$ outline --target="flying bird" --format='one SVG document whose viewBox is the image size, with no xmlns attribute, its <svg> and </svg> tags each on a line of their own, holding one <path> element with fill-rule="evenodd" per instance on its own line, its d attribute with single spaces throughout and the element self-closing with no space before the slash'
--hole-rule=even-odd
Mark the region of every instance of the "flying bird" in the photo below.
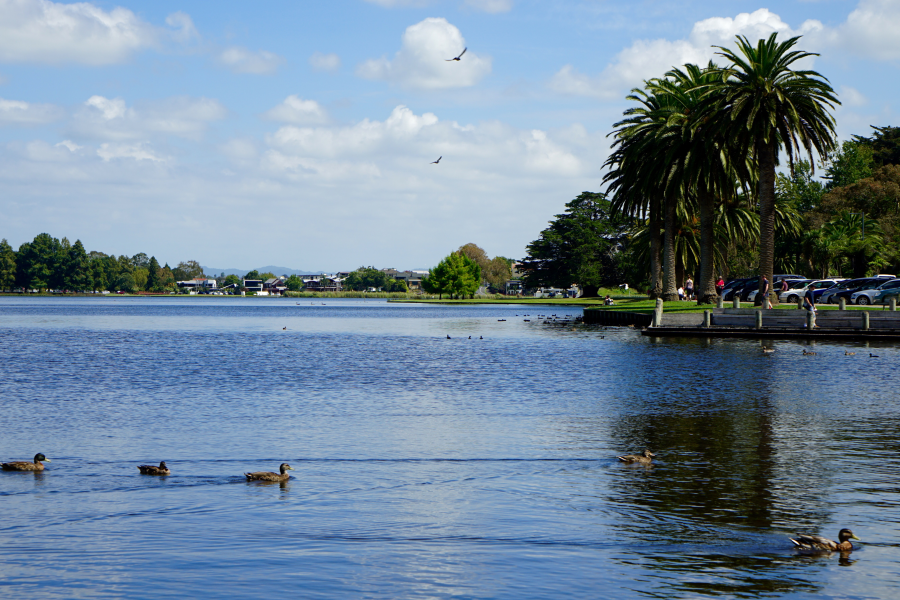
<svg viewBox="0 0 900 600">
<path fill-rule="evenodd" d="M 460 61 L 462 56 L 464 55 L 467 49 L 467 46 L 459 55 L 454 58 L 450 59 L 445 59 L 445 62 L 456 61 Z"/>
<path fill-rule="evenodd" d="M 430 163 L 431 164 L 439 164 L 439 163 L 442 158 L 442 156 L 440 156 L 437 160 Z"/>
</svg>

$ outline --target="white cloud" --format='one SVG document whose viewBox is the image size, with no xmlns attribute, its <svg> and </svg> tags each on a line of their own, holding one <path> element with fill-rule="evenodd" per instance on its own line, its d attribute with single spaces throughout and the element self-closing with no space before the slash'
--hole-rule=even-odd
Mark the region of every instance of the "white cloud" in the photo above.
<svg viewBox="0 0 900 600">
<path fill-rule="evenodd" d="M 465 0 L 464 5 L 489 13 L 499 13 L 511 11 L 513 4 L 513 0 Z"/>
<path fill-rule="evenodd" d="M 75 152 L 79 150 L 83 149 L 83 146 L 76 144 L 70 140 L 65 140 L 56 144 L 55 143 L 55 147 L 64 147 L 71 152 Z"/>
<path fill-rule="evenodd" d="M 185 43 L 189 42 L 200 37 L 199 33 L 196 29 L 190 16 L 184 12 L 178 11 L 167 16 L 166 20 L 166 24 L 173 28 L 170 36 L 180 42 Z"/>
<path fill-rule="evenodd" d="M 156 162 L 165 162 L 165 158 L 158 155 L 149 148 L 147 144 L 126 144 L 104 143 L 97 149 L 97 154 L 103 161 L 108 162 L 114 159 L 133 159 L 139 161 L 146 160 Z"/>
<path fill-rule="evenodd" d="M 839 87 L 838 97 L 844 107 L 859 107 L 868 104 L 868 100 L 864 95 L 854 88 L 845 85 Z"/>
<path fill-rule="evenodd" d="M 752 13 L 741 13 L 735 18 L 715 17 L 696 22 L 688 38 L 674 41 L 663 39 L 637 41 L 617 54 L 614 60 L 597 76 L 591 76 L 580 73 L 571 65 L 566 65 L 551 78 L 549 85 L 553 90 L 564 94 L 590 96 L 607 99 L 620 98 L 628 89 L 640 86 L 644 80 L 661 76 L 673 67 L 680 67 L 686 63 L 706 64 L 710 59 L 721 63 L 725 60 L 715 54 L 719 51 L 713 45 L 733 47 L 736 35 L 742 35 L 751 40 L 766 38 L 773 32 L 778 32 L 780 40 L 795 35 L 815 36 L 824 29 L 820 21 L 808 20 L 797 30 L 792 29 L 777 15 L 766 9 L 760 9 Z"/>
<path fill-rule="evenodd" d="M 80 110 L 76 111 L 70 126 L 72 133 L 81 138 L 117 141 L 142 140 L 155 135 L 170 135 L 190 139 L 199 139 L 206 129 L 209 122 L 223 119 L 228 112 L 217 100 L 205 98 L 175 97 L 159 101 L 142 103 L 136 107 L 128 107 L 122 98 L 111 99 L 96 95 L 88 99 Z"/>
<path fill-rule="evenodd" d="M 356 74 L 363 78 L 388 81 L 405 87 L 424 89 L 441 89 L 472 86 L 491 72 L 491 58 L 480 58 L 475 52 L 467 51 L 460 61 L 447 61 L 461 53 L 466 46 L 465 41 L 458 29 L 443 18 L 428 18 L 407 28 L 403 35 L 401 48 L 392 61 L 385 57 L 368 60 L 357 67 Z"/>
<path fill-rule="evenodd" d="M 253 52 L 244 47 L 234 46 L 221 51 L 218 58 L 221 63 L 235 73 L 254 74 L 273 74 L 284 60 L 281 56 L 264 50 Z"/>
<path fill-rule="evenodd" d="M 149 24 L 127 9 L 119 7 L 107 11 L 87 2 L 68 4 L 52 2 L 48 0 L 0 0 L 0 61 L 33 63 L 105 65 L 124 62 L 136 51 L 157 45 L 161 35 L 169 35 L 177 39 L 185 39 L 195 32 L 188 16 L 182 13 L 171 14 L 167 21 L 175 30 L 162 30 Z"/>
<path fill-rule="evenodd" d="M 309 63 L 314 70 L 318 71 L 333 72 L 338 70 L 341 65 L 341 61 L 338 55 L 333 53 L 325 54 L 316 51 L 309 59 Z"/>
<path fill-rule="evenodd" d="M 287 97 L 284 101 L 263 114 L 263 118 L 270 120 L 295 124 L 298 125 L 313 125 L 322 124 L 328 121 L 328 117 L 325 111 L 316 101 L 310 100 L 304 100 L 296 95 L 292 95 Z"/>
<path fill-rule="evenodd" d="M 56 106 L 51 104 L 37 104 L 0 98 L 0 125 L 6 124 L 23 125 L 38 125 L 48 123 L 57 120 L 63 116 L 63 110 Z"/>
<path fill-rule="evenodd" d="M 856 55 L 881 60 L 900 61 L 900 36 L 897 31 L 900 20 L 900 3 L 896 0 L 861 0 L 856 9 L 850 13 L 846 21 L 834 30 L 827 32 L 826 40 Z"/>
</svg>

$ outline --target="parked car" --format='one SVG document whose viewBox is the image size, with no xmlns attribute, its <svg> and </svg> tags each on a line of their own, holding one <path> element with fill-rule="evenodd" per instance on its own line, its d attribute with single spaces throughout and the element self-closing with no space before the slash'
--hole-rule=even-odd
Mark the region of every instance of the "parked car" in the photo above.
<svg viewBox="0 0 900 600">
<path fill-rule="evenodd" d="M 874 277 L 868 277 L 851 279 L 847 279 L 835 286 L 824 291 L 819 300 L 821 302 L 831 304 L 839 304 L 840 298 L 844 298 L 849 301 L 850 296 L 855 292 L 876 287 L 885 281 L 895 278 L 891 276 L 876 276 Z"/>
<path fill-rule="evenodd" d="M 891 299 L 892 298 L 896 298 L 898 303 L 900 303 L 900 287 L 895 287 L 897 288 L 884 289 L 878 292 L 873 298 L 873 304 L 889 304 Z"/>
<path fill-rule="evenodd" d="M 869 289 L 861 290 L 852 294 L 850 297 L 851 302 L 860 305 L 868 305 L 872 304 L 876 295 L 883 290 L 900 289 L 900 279 L 894 279 L 886 281 L 877 287 Z"/>
<path fill-rule="evenodd" d="M 806 294 L 807 290 L 824 290 L 833 286 L 839 282 L 834 279 L 826 279 L 822 280 L 801 280 L 790 284 L 788 290 L 778 295 L 781 302 L 795 303 Z"/>
<path fill-rule="evenodd" d="M 802 278 L 797 279 L 787 279 L 789 287 L 788 289 L 791 289 L 791 286 L 795 286 L 799 283 L 808 283 L 811 279 Z M 757 296 L 759 291 L 758 288 L 753 288 L 747 295 L 747 302 L 755 302 Z M 774 287 L 776 292 L 781 294 L 781 290 L 782 284 L 784 280 L 779 280 Z"/>
<path fill-rule="evenodd" d="M 736 290 L 741 289 L 748 283 L 757 279 L 755 278 L 737 278 L 729 281 L 723 289 L 722 295 L 723 301 L 731 300 L 732 295 Z"/>
</svg>

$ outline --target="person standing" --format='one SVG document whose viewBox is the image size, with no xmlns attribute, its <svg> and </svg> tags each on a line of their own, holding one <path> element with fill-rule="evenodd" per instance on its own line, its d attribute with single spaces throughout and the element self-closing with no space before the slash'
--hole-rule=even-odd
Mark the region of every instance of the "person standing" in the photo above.
<svg viewBox="0 0 900 600">
<path fill-rule="evenodd" d="M 808 286 L 804 295 L 804 308 L 811 312 L 817 312 L 815 305 L 816 298 L 815 297 L 814 290 L 812 285 Z"/>
<path fill-rule="evenodd" d="M 693 300 L 693 292 L 694 284 L 692 278 L 689 276 L 685 284 L 685 295 L 687 300 Z"/>
<path fill-rule="evenodd" d="M 718 296 L 721 296 L 724 289 L 724 284 L 725 286 L 723 279 L 719 276 L 716 283 L 716 291 Z"/>
<path fill-rule="evenodd" d="M 769 282 L 766 276 L 763 274 L 762 279 L 761 291 L 760 292 L 762 296 L 762 301 L 764 308 L 768 309 L 772 307 L 771 306 L 769 300 L 768 295 L 770 288 Z"/>
</svg>

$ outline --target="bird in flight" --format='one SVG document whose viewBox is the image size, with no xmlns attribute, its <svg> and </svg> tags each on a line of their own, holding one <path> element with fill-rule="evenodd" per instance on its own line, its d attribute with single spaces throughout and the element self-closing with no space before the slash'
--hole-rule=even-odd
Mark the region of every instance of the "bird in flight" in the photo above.
<svg viewBox="0 0 900 600">
<path fill-rule="evenodd" d="M 467 49 L 467 46 L 459 55 L 454 58 L 450 59 L 445 59 L 445 62 L 456 61 L 460 61 L 462 56 L 464 55 Z"/>
<path fill-rule="evenodd" d="M 431 164 L 439 164 L 439 163 L 442 158 L 442 156 L 440 156 L 437 160 L 430 163 Z"/>
</svg>

